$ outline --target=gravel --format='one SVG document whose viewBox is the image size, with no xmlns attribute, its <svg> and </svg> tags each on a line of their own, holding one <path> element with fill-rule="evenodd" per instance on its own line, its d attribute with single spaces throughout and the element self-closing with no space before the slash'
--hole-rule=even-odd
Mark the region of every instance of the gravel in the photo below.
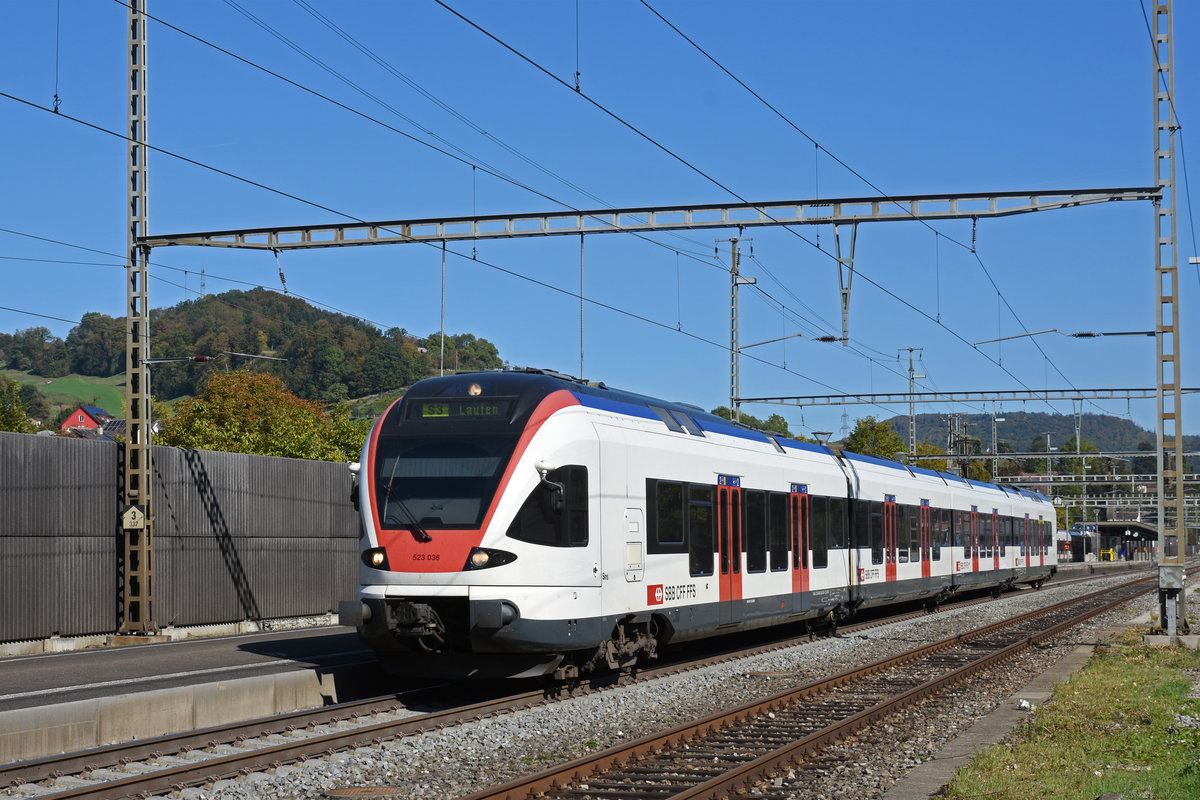
<svg viewBox="0 0 1200 800">
<path fill-rule="evenodd" d="M 628 686 L 597 692 L 526 710 L 399 739 L 199 789 L 189 789 L 178 796 L 187 800 L 304 800 L 324 797 L 329 790 L 355 786 L 396 787 L 405 798 L 447 798 L 463 795 L 736 705 L 907 650 L 919 643 L 934 641 L 1067 599 L 1081 592 L 1079 586 L 1050 586 L 1038 591 L 1023 591 L 986 604 L 951 610 L 836 638 L 821 639 L 795 647 Z M 776 786 L 802 788 L 805 798 L 878 797 L 900 777 L 1080 643 L 1095 642 L 1099 628 L 1127 622 L 1156 605 L 1152 594 L 1125 610 L 1112 613 L 1010 663 L 991 676 L 988 692 L 967 686 L 928 702 L 922 711 L 906 711 L 896 723 L 897 735 L 885 746 L 871 738 L 850 737 L 842 742 L 820 771 L 779 776 Z M 1122 575 L 1088 584 L 1088 591 L 1132 579 Z"/>
</svg>

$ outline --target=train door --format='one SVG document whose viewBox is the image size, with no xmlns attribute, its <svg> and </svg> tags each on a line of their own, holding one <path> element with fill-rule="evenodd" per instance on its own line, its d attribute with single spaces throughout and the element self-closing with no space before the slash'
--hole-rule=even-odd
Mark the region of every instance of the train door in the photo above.
<svg viewBox="0 0 1200 800">
<path fill-rule="evenodd" d="M 742 594 L 741 568 L 742 564 L 741 525 L 742 519 L 740 477 L 719 475 L 717 500 L 718 530 L 717 540 L 719 575 L 719 624 L 728 624 L 741 619 L 740 601 Z"/>
<path fill-rule="evenodd" d="M 789 498 L 790 518 L 790 534 L 792 554 L 792 593 L 801 593 L 808 592 L 810 587 L 809 559 L 810 555 L 810 499 L 805 485 L 792 484 Z M 802 600 L 801 610 L 807 610 L 807 598 Z"/>
<path fill-rule="evenodd" d="M 890 582 L 895 581 L 897 576 L 897 506 L 894 495 L 885 495 L 884 512 L 884 545 L 885 579 Z"/>
<path fill-rule="evenodd" d="M 1025 556 L 1023 565 L 1027 568 L 1031 566 L 1032 560 L 1031 522 L 1028 514 L 1026 514 L 1022 522 L 1023 526 L 1022 533 L 1022 550 Z"/>
<path fill-rule="evenodd" d="M 972 506 L 970 517 L 970 532 L 972 548 L 972 572 L 975 573 L 979 572 L 979 549 L 980 543 L 979 538 L 979 516 L 977 506 Z"/>
<path fill-rule="evenodd" d="M 928 500 L 922 499 L 919 511 L 920 544 L 919 544 L 921 563 L 921 578 L 929 578 L 931 574 L 931 510 Z"/>
</svg>

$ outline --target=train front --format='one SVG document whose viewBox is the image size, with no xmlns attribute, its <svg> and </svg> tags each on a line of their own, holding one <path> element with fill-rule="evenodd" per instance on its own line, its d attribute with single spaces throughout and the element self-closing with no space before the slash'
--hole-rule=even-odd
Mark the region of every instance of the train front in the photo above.
<svg viewBox="0 0 1200 800">
<path fill-rule="evenodd" d="M 568 382 L 545 374 L 500 372 L 433 378 L 416 384 L 379 419 L 364 445 L 357 498 L 363 523 L 358 601 L 341 604 L 342 624 L 352 624 L 392 673 L 450 678 L 535 676 L 553 672 L 564 660 L 607 637 L 599 633 L 600 573 L 598 536 L 590 535 L 588 477 L 598 473 L 598 447 L 594 432 Z"/>
</svg>

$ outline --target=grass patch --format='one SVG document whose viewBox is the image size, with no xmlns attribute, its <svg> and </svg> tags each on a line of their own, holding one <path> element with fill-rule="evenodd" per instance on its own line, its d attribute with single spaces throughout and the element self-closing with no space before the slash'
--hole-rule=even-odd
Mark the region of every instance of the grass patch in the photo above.
<svg viewBox="0 0 1200 800">
<path fill-rule="evenodd" d="M 1084 669 L 1056 688 L 1053 698 L 1002 743 L 983 752 L 957 774 L 942 794 L 949 798 L 1000 798 L 1007 800 L 1042 798 L 1092 798 L 1108 792 L 1131 798 L 1200 798 L 1200 690 L 1200 653 L 1182 648 L 1153 648 L 1137 643 L 1101 651 L 1090 659 Z"/>
<path fill-rule="evenodd" d="M 72 409 L 81 404 L 98 406 L 119 418 L 124 417 L 125 383 L 124 374 L 103 378 L 72 374 L 58 378 L 47 378 L 15 370 L 3 370 L 4 374 L 21 385 L 34 385 L 41 391 L 55 412 L 67 406 Z"/>
</svg>

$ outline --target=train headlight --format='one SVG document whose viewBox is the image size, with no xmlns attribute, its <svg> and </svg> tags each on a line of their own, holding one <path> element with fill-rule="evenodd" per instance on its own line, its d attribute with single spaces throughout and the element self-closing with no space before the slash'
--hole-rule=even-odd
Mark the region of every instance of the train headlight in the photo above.
<svg viewBox="0 0 1200 800">
<path fill-rule="evenodd" d="M 386 550 L 383 548 L 370 548 L 363 551 L 361 557 L 364 564 L 372 568 L 382 570 L 388 570 L 389 568 Z"/>
<path fill-rule="evenodd" d="M 464 571 L 484 569 L 508 564 L 516 560 L 516 555 L 510 552 L 488 548 L 474 547 L 470 552 L 463 568 Z"/>
</svg>

